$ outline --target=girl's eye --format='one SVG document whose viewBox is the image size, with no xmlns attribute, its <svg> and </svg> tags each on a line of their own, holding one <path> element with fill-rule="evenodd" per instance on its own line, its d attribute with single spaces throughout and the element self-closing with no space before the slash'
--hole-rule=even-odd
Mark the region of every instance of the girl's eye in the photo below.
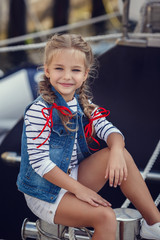
<svg viewBox="0 0 160 240">
<path fill-rule="evenodd" d="M 76 72 L 80 72 L 80 69 L 73 69 L 72 71 Z"/>
<path fill-rule="evenodd" d="M 54 68 L 57 70 L 63 70 L 63 68 L 57 67 L 58 68 Z"/>
</svg>

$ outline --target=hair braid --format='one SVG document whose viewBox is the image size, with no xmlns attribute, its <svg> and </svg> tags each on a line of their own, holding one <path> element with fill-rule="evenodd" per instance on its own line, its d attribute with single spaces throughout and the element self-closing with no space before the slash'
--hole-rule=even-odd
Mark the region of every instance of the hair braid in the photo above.
<svg viewBox="0 0 160 240">
<path fill-rule="evenodd" d="M 39 82 L 39 91 L 42 96 L 44 100 L 50 104 L 53 104 L 56 96 L 55 95 L 51 88 L 50 80 L 44 75 L 43 76 L 43 80 Z"/>
<path fill-rule="evenodd" d="M 89 86 L 85 83 L 87 82 L 84 82 L 78 92 L 79 94 L 79 99 L 81 106 L 82 104 L 83 110 L 85 114 L 88 118 L 91 118 L 91 114 L 95 108 L 96 106 L 96 105 L 92 103 L 93 96 L 92 95 L 89 89 Z"/>
</svg>

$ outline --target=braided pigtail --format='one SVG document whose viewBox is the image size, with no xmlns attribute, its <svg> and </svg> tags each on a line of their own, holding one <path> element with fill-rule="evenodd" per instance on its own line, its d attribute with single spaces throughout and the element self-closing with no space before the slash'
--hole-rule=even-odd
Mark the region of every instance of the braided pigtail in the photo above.
<svg viewBox="0 0 160 240">
<path fill-rule="evenodd" d="M 78 92 L 79 96 L 79 99 L 80 103 L 82 106 L 84 113 L 88 118 L 89 119 L 91 118 L 91 114 L 97 106 L 98 105 L 93 104 L 92 101 L 92 97 L 93 99 L 91 92 L 90 93 L 89 88 L 85 81 L 82 85 Z M 93 123 L 92 126 L 92 134 L 90 135 L 95 136 L 95 129 Z M 90 136 L 88 139 L 87 137 L 87 142 L 90 143 L 92 142 L 92 138 Z"/>
<path fill-rule="evenodd" d="M 82 85 L 78 92 L 79 96 L 79 99 L 80 103 L 82 106 L 84 113 L 89 119 L 91 118 L 91 114 L 93 111 L 97 106 L 91 102 L 93 97 L 92 96 L 92 95 L 87 84 L 86 85 L 86 80 Z"/>
<path fill-rule="evenodd" d="M 50 104 L 53 104 L 56 96 L 55 95 L 51 88 L 50 80 L 44 75 L 43 76 L 43 80 L 39 82 L 39 92 L 42 96 L 44 100 Z"/>
</svg>

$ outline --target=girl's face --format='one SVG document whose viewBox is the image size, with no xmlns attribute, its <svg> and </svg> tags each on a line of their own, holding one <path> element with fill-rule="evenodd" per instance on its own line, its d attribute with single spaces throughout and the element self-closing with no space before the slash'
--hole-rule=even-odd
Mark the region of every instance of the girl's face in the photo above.
<svg viewBox="0 0 160 240">
<path fill-rule="evenodd" d="M 74 49 L 63 49 L 53 54 L 52 61 L 48 64 L 50 65 L 45 65 L 45 69 L 44 67 L 46 77 L 50 79 L 50 82 L 53 87 L 58 91 L 67 102 L 73 99 L 74 94 L 76 90 L 76 89 L 80 88 L 82 84 L 87 78 L 88 74 L 88 70 L 86 70 L 85 63 L 85 57 L 84 53 Z"/>
</svg>

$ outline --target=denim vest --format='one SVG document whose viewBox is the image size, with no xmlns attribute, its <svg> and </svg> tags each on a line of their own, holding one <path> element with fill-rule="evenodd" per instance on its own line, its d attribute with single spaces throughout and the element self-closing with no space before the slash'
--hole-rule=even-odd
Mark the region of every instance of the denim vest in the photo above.
<svg viewBox="0 0 160 240">
<path fill-rule="evenodd" d="M 17 185 L 19 190 L 27 194 L 48 202 L 55 202 L 56 199 L 60 190 L 59 187 L 51 183 L 44 178 L 37 174 L 31 166 L 29 162 L 29 157 L 27 151 L 27 146 L 26 127 L 24 122 L 22 135 L 21 156 L 21 161 L 20 170 L 17 181 Z M 75 131 L 66 131 L 62 123 L 57 110 L 53 108 L 53 125 L 50 137 L 49 145 L 49 149 L 50 158 L 59 168 L 65 172 L 67 172 L 71 157 L 76 133 Z M 88 147 L 84 133 L 84 127 L 88 122 L 88 118 L 86 118 L 78 102 L 77 110 L 77 114 L 70 120 L 71 123 L 69 127 L 77 130 L 77 152 L 78 164 L 80 162 L 91 154 Z M 69 108 L 67 104 L 60 94 L 53 88 L 56 95 L 55 103 L 59 106 L 64 106 Z M 51 105 L 44 101 L 40 95 L 34 102 L 41 101 L 45 103 L 47 107 L 51 107 Z M 25 109 L 27 110 L 32 105 L 30 105 Z M 75 97 L 79 100 L 77 94 Z"/>
</svg>

